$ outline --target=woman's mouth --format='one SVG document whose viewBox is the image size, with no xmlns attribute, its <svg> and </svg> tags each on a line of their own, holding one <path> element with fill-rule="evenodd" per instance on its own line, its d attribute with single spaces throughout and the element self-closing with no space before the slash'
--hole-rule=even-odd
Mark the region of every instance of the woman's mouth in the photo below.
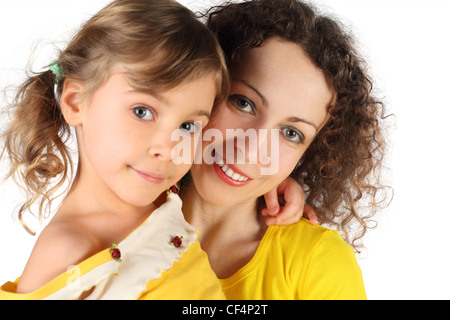
<svg viewBox="0 0 450 320">
<path fill-rule="evenodd" d="M 215 162 L 212 164 L 217 174 L 223 181 L 232 186 L 242 186 L 247 184 L 253 180 L 246 176 L 233 165 L 231 164 L 225 164 L 225 161 L 215 152 Z"/>
</svg>

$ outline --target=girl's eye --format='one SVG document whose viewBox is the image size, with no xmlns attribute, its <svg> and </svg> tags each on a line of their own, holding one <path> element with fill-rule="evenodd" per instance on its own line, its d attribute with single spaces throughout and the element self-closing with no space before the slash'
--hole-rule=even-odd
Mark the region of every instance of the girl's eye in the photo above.
<svg viewBox="0 0 450 320">
<path fill-rule="evenodd" d="M 199 131 L 200 129 L 201 131 L 201 126 L 198 124 L 201 122 L 197 122 L 189 121 L 190 122 L 185 122 L 180 125 L 180 130 L 184 131 L 191 134 Z"/>
<path fill-rule="evenodd" d="M 304 135 L 297 129 L 296 129 L 292 127 L 285 127 L 280 130 L 281 132 L 288 141 L 296 143 L 304 143 L 305 139 Z"/>
<path fill-rule="evenodd" d="M 255 115 L 256 113 L 256 108 L 253 102 L 249 99 L 243 96 L 239 95 L 231 95 L 229 98 L 235 108 L 242 112 L 251 114 Z"/>
<path fill-rule="evenodd" d="M 153 120 L 154 118 L 153 112 L 148 108 L 143 106 L 136 106 L 138 107 L 134 107 L 133 110 L 134 114 L 139 118 L 145 120 Z"/>
</svg>

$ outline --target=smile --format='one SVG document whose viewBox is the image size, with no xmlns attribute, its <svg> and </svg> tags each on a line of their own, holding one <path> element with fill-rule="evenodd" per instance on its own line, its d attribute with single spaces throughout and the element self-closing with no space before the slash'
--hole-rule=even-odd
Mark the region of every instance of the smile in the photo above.
<svg viewBox="0 0 450 320">
<path fill-rule="evenodd" d="M 232 170 L 228 165 L 224 164 L 222 164 L 222 167 L 219 163 L 218 166 L 221 167 L 221 169 L 227 176 L 236 181 L 247 181 L 248 179 L 248 178 L 241 175 L 240 175 Z"/>
<path fill-rule="evenodd" d="M 248 177 L 241 172 L 235 172 L 239 170 L 230 164 L 225 164 L 225 161 L 215 152 L 215 159 L 214 168 L 219 177 L 225 182 L 230 185 L 235 186 L 241 186 L 246 184 L 253 180 Z"/>
<path fill-rule="evenodd" d="M 138 170 L 132 167 L 130 167 L 139 177 L 146 181 L 151 183 L 158 184 L 162 183 L 165 179 L 166 178 L 162 175 L 156 173 Z"/>
</svg>

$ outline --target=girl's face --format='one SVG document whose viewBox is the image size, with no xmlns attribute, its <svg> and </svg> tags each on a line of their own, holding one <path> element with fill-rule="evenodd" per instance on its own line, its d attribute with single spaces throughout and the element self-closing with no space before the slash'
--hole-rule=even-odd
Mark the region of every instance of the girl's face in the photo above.
<svg viewBox="0 0 450 320">
<path fill-rule="evenodd" d="M 210 142 L 203 142 L 203 147 L 215 154 L 215 163 L 209 165 L 205 163 L 195 164 L 191 170 L 194 183 L 201 196 L 209 202 L 219 205 L 229 205 L 255 199 L 277 186 L 291 173 L 307 148 L 328 119 L 327 108 L 333 101 L 334 93 L 321 70 L 314 66 L 302 49 L 298 45 L 276 38 L 268 39 L 261 47 L 249 50 L 242 58 L 241 63 L 232 70 L 232 83 L 230 95 L 227 103 L 217 107 L 206 129 L 214 128 L 220 130 L 224 139 Z M 252 146 L 248 138 L 244 146 L 235 137 L 226 134 L 227 129 L 234 129 L 235 136 L 239 136 L 238 129 L 245 133 L 252 129 L 257 133 L 257 143 Z M 226 158 L 230 154 L 226 144 L 234 148 L 232 155 L 243 155 L 245 163 L 234 158 Z M 262 161 L 261 154 L 270 155 L 271 161 L 279 161 L 276 165 Z M 268 174 L 263 171 L 272 165 L 275 169 Z M 272 132 L 278 133 L 278 137 L 270 136 Z M 249 161 L 257 156 L 258 161 Z"/>
<path fill-rule="evenodd" d="M 120 69 L 113 73 L 110 77 L 94 94 L 84 107 L 77 133 L 80 152 L 81 169 L 101 188 L 112 191 L 119 199 L 134 206 L 140 207 L 149 205 L 164 191 L 179 181 L 191 167 L 193 161 L 175 165 L 171 158 L 171 149 L 179 142 L 171 140 L 171 135 L 177 130 L 187 139 L 194 139 L 194 132 L 203 130 L 199 122 L 204 125 L 208 122 L 216 94 L 216 80 L 213 74 L 199 78 L 157 95 L 151 95 L 137 92 L 129 85 L 125 72 Z"/>
</svg>

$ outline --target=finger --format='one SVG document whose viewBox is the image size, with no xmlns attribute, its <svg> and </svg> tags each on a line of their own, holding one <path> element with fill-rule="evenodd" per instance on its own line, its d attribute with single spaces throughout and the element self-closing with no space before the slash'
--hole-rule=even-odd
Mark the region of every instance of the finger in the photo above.
<svg viewBox="0 0 450 320">
<path fill-rule="evenodd" d="M 301 218 L 301 214 L 299 213 L 292 216 L 288 217 L 290 218 L 284 219 L 283 217 L 281 220 L 279 216 L 269 217 L 265 221 L 268 226 L 274 225 L 285 226 L 291 225 L 297 223 Z"/>
<path fill-rule="evenodd" d="M 269 216 L 265 221 L 266 225 L 268 226 L 277 225 L 277 221 L 275 217 L 271 217 Z"/>
<path fill-rule="evenodd" d="M 319 223 L 319 221 L 317 215 L 315 211 L 311 206 L 307 205 L 305 205 L 303 211 L 303 215 L 308 217 L 309 220 L 312 225 L 318 225 Z"/>
<path fill-rule="evenodd" d="M 276 220 L 276 224 L 281 225 L 287 225 L 292 224 L 298 222 L 301 218 L 303 214 L 303 207 L 299 203 L 295 203 L 295 204 L 291 202 L 292 203 L 287 203 L 286 206 L 281 207 L 280 212 L 274 217 Z"/>
<path fill-rule="evenodd" d="M 278 198 L 277 188 L 273 188 L 273 189 L 266 193 L 264 196 L 266 204 L 267 210 L 263 210 L 262 213 L 264 215 L 274 215 L 278 213 L 280 209 Z"/>
<path fill-rule="evenodd" d="M 261 215 L 264 216 L 270 216 L 270 214 L 267 208 L 263 208 L 261 211 Z"/>
<path fill-rule="evenodd" d="M 277 223 L 285 225 L 285 224 L 294 223 L 300 220 L 303 214 L 304 208 L 304 194 L 301 188 L 286 188 L 284 191 L 284 199 L 285 203 L 281 207 L 277 216 Z"/>
<path fill-rule="evenodd" d="M 302 208 L 305 201 L 305 194 L 302 188 L 296 183 L 285 187 L 283 191 L 283 195 L 286 202 L 286 205 L 292 202 L 293 203 L 298 203 L 302 204 Z"/>
</svg>

